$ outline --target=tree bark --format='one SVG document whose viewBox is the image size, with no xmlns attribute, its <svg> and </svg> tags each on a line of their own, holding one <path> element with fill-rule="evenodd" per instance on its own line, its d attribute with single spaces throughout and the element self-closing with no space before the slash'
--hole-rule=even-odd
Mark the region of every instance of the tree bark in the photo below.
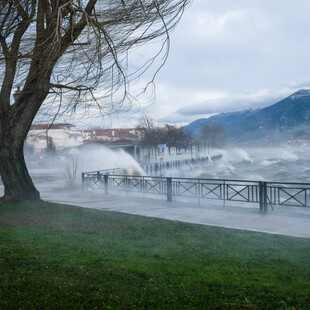
<svg viewBox="0 0 310 310">
<path fill-rule="evenodd" d="M 1 200 L 3 202 L 15 202 L 27 200 L 34 201 L 40 200 L 40 195 L 34 185 L 27 168 L 25 161 L 23 148 L 26 137 L 35 116 L 42 103 L 48 95 L 49 83 L 49 75 L 46 77 L 41 77 L 38 75 L 32 79 L 33 86 L 32 91 L 25 94 L 24 89 L 16 100 L 15 104 L 7 108 L 6 115 L 0 113 L 0 174 L 5 189 L 4 196 Z M 35 74 L 29 73 L 30 77 Z"/>
<path fill-rule="evenodd" d="M 0 156 L 0 165 L 1 177 L 5 190 L 4 195 L 1 200 L 3 202 L 14 202 L 28 200 L 32 201 L 36 201 L 40 200 L 40 195 L 33 183 L 28 171 L 24 158 L 23 150 L 22 148 L 16 149 L 9 145 L 4 153 L 1 149 Z"/>
</svg>

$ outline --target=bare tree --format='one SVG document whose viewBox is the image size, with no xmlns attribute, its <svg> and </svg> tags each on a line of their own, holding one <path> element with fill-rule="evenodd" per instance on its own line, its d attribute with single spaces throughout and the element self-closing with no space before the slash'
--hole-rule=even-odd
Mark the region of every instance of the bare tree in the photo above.
<svg viewBox="0 0 310 310">
<path fill-rule="evenodd" d="M 200 137 L 198 139 L 202 141 L 204 145 L 204 150 L 206 153 L 206 148 L 208 148 L 208 154 L 209 152 L 209 148 L 212 147 L 220 147 L 224 145 L 226 136 L 225 130 L 220 126 L 216 124 L 211 124 L 213 125 L 204 125 L 201 129 Z"/>
<path fill-rule="evenodd" d="M 148 161 L 150 160 L 151 152 L 151 148 L 156 148 L 157 144 L 157 141 L 155 133 L 156 128 L 154 120 L 150 117 L 145 114 L 142 114 L 138 119 L 136 126 L 136 128 L 141 129 L 143 130 L 143 134 L 140 141 L 140 144 L 147 149 L 148 154 L 147 155 Z"/>
<path fill-rule="evenodd" d="M 149 116 L 145 114 L 141 114 L 138 119 L 137 121 L 136 128 L 145 129 L 151 129 L 155 128 L 155 124 L 153 119 Z"/>
<path fill-rule="evenodd" d="M 77 175 L 79 162 L 79 157 L 77 153 L 73 153 L 69 158 L 68 157 L 64 164 L 64 176 L 66 183 L 69 188 L 74 188 L 76 184 Z"/>
<path fill-rule="evenodd" d="M 170 148 L 174 147 L 179 150 L 184 149 L 188 149 L 192 141 L 191 135 L 182 128 L 177 128 L 175 125 L 165 124 L 165 126 L 156 126 L 153 119 L 144 114 L 139 117 L 136 127 L 144 130 L 144 134 L 140 142 L 142 146 L 146 147 L 148 150 L 148 159 L 150 159 L 150 150 L 153 148 L 157 149 L 159 144 L 165 144 L 168 148 L 170 155 Z"/>
<path fill-rule="evenodd" d="M 166 124 L 165 129 L 166 127 L 167 134 L 167 138 L 166 142 L 170 154 L 170 147 L 175 147 L 179 150 L 184 149 L 188 149 L 190 145 L 192 138 L 189 132 L 185 131 L 182 127 L 178 128 L 172 125 Z"/>
<path fill-rule="evenodd" d="M 129 84 L 142 74 L 153 63 L 159 54 L 161 62 L 159 68 L 164 64 L 169 48 L 169 33 L 176 25 L 190 0 L 13 0 L 1 0 L 0 5 L 0 123 L 0 173 L 5 189 L 3 201 L 39 200 L 40 196 L 29 175 L 24 159 L 23 144 L 32 123 L 38 113 L 51 115 L 53 121 L 57 115 L 81 112 L 85 113 L 104 113 L 130 107 L 134 100 L 129 91 Z M 159 37 L 163 38 L 161 49 L 135 71 L 129 70 L 128 62 L 131 50 Z M 17 85 L 21 88 L 13 101 L 12 94 Z M 58 95 L 61 100 L 55 100 L 54 95 Z"/>
</svg>

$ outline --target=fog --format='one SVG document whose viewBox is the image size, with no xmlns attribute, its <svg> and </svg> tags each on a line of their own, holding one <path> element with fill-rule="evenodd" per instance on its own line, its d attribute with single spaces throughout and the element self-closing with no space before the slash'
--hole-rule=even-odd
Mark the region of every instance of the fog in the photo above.
<svg viewBox="0 0 310 310">
<path fill-rule="evenodd" d="M 79 152 L 71 152 L 65 156 L 57 154 L 54 158 L 41 158 L 27 157 L 27 164 L 32 177 L 41 194 L 41 198 L 52 201 L 80 205 L 86 207 L 157 217 L 195 223 L 276 233 L 298 236 L 310 237 L 310 215 L 309 208 L 295 208 L 279 206 L 269 210 L 267 215 L 259 214 L 258 204 L 240 203 L 233 203 L 224 205 L 222 201 L 202 200 L 199 206 L 196 199 L 188 200 L 177 197 L 171 204 L 166 203 L 166 197 L 158 195 L 155 200 L 149 197 L 139 198 L 129 193 L 111 192 L 106 197 L 102 191 L 90 190 L 81 191 L 81 172 L 120 168 L 125 169 L 126 173 L 132 175 L 146 175 L 138 163 L 128 154 L 123 151 L 113 151 L 103 147 L 81 148 Z M 263 181 L 298 182 L 310 183 L 310 146 L 300 146 L 298 147 L 285 147 L 229 148 L 218 150 L 213 150 L 213 154 L 221 153 L 223 158 L 200 167 L 183 167 L 178 170 L 169 170 L 165 171 L 166 176 L 221 179 L 231 179 Z"/>
<path fill-rule="evenodd" d="M 310 146 L 282 147 L 274 147 L 236 148 L 222 150 L 223 160 L 220 165 L 210 167 L 208 172 L 214 177 L 223 177 L 227 178 L 262 181 L 285 182 L 301 182 L 310 183 Z"/>
<path fill-rule="evenodd" d="M 178 177 L 245 180 L 262 181 L 293 182 L 301 182 L 310 183 L 310 146 L 301 146 L 297 147 L 283 147 L 231 148 L 212 150 L 213 154 L 223 154 L 222 159 L 214 161 L 199 167 L 190 166 L 188 167 L 184 166 L 179 169 L 165 170 L 163 176 Z M 36 185 L 42 192 L 46 189 L 59 188 L 71 188 L 75 186 L 80 188 L 81 182 L 81 173 L 84 172 L 118 168 L 124 169 L 125 173 L 131 175 L 144 175 L 146 174 L 137 161 L 135 161 L 131 155 L 121 150 L 113 150 L 103 147 L 83 147 L 77 152 L 72 152 L 63 157 L 59 155 L 53 158 L 44 158 L 39 160 L 32 157 L 27 159 L 27 164 L 31 175 Z"/>
<path fill-rule="evenodd" d="M 91 171 L 95 171 L 118 168 L 124 169 L 124 172 L 129 175 L 144 175 L 145 173 L 141 167 L 133 157 L 129 154 L 122 150 L 117 150 L 113 151 L 103 146 L 91 146 L 81 149 L 79 156 L 80 170 L 84 172 Z"/>
<path fill-rule="evenodd" d="M 213 150 L 215 154 L 221 153 L 223 156 L 221 160 L 211 162 L 207 165 L 199 167 L 191 167 L 180 170 L 171 170 L 166 173 L 168 176 L 200 178 L 221 179 L 249 180 L 256 181 L 291 182 L 301 182 L 310 183 L 310 146 L 298 146 L 292 147 L 255 147 L 229 148 Z"/>
<path fill-rule="evenodd" d="M 144 175 L 145 173 L 139 164 L 134 159 L 131 155 L 122 150 L 112 150 L 102 146 L 88 146 L 77 150 L 77 149 L 64 153 L 58 153 L 53 156 L 49 155 L 42 156 L 38 155 L 34 156 L 26 156 L 26 163 L 35 185 L 42 189 L 44 192 L 45 187 L 52 188 L 67 188 L 72 190 L 72 187 L 81 186 L 81 176 L 82 172 L 96 171 L 119 168 L 124 170 L 124 174 L 137 175 Z"/>
</svg>

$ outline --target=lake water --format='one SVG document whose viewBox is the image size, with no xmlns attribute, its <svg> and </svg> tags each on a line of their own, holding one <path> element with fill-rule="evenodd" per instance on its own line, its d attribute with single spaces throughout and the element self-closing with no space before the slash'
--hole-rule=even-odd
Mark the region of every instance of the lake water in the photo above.
<svg viewBox="0 0 310 310">
<path fill-rule="evenodd" d="M 310 183 L 310 146 L 302 146 L 298 147 L 277 147 L 243 148 L 229 148 L 221 150 L 212 150 L 213 154 L 222 154 L 224 158 L 199 168 L 192 168 L 188 169 L 184 168 L 165 172 L 165 176 L 219 179 L 232 179 L 243 180 L 283 182 L 295 182 Z M 66 186 L 64 168 L 60 166 L 49 169 L 45 168 L 30 170 L 32 176 L 36 185 L 40 191 L 44 191 Z M 93 170 L 97 170 L 113 168 L 115 164 L 106 153 L 100 153 L 97 160 L 86 161 L 89 162 L 96 162 L 99 167 L 92 167 Z M 117 160 L 117 165 L 121 162 L 130 166 L 137 167 L 137 163 L 133 163 L 133 160 L 126 162 L 123 153 L 113 155 L 114 160 Z M 81 171 L 87 171 L 92 170 L 88 167 L 81 165 L 77 177 L 77 183 L 80 184 L 81 180 Z M 0 194 L 4 188 L 0 185 Z M 126 158 L 131 156 L 126 154 Z"/>
<path fill-rule="evenodd" d="M 310 146 L 301 146 L 299 147 L 271 147 L 249 148 L 231 148 L 215 151 L 215 153 L 219 152 L 223 154 L 223 158 L 202 168 L 171 172 L 171 175 L 176 174 L 183 177 L 198 177 L 203 178 L 230 179 L 247 180 L 260 181 L 299 182 L 310 183 Z"/>
</svg>

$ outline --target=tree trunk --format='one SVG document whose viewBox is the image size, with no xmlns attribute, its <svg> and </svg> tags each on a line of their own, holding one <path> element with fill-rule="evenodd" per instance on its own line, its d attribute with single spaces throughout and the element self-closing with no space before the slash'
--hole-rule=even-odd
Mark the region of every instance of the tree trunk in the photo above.
<svg viewBox="0 0 310 310">
<path fill-rule="evenodd" d="M 16 150 L 11 146 L 8 146 L 6 152 L 1 151 L 0 156 L 0 169 L 2 181 L 5 189 L 4 196 L 2 199 L 2 202 L 14 202 L 28 200 L 32 201 L 36 201 L 40 200 L 40 195 L 34 185 L 30 176 L 24 159 L 23 148 L 20 148 Z"/>
</svg>

